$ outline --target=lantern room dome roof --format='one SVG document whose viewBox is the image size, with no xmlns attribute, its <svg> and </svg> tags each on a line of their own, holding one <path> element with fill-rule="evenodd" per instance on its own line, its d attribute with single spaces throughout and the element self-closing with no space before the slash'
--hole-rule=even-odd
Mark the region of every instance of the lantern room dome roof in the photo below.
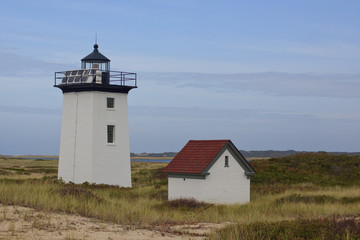
<svg viewBox="0 0 360 240">
<path fill-rule="evenodd" d="M 82 59 L 80 60 L 83 62 L 110 62 L 110 59 L 109 59 L 102 54 L 98 51 L 98 44 L 96 44 L 95 43 L 93 52 L 88 55 Z"/>
</svg>

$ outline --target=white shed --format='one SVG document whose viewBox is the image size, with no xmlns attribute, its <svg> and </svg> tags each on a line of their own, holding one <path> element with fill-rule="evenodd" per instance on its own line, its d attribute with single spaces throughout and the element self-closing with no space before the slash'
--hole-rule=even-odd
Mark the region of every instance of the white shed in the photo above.
<svg viewBox="0 0 360 240">
<path fill-rule="evenodd" d="M 199 201 L 224 204 L 245 203 L 250 202 L 250 177 L 256 173 L 250 164 L 238 150 L 230 140 L 190 140 L 185 146 L 164 169 L 163 171 L 168 174 L 168 199 L 172 200 L 180 198 L 193 198 Z"/>
</svg>

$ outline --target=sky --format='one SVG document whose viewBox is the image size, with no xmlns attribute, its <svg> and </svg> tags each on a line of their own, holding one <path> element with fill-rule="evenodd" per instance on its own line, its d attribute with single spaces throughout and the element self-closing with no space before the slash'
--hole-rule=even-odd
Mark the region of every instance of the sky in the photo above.
<svg viewBox="0 0 360 240">
<path fill-rule="evenodd" d="M 128 0 L 60 0 L 2 0 L 0 11 L 0 154 L 12 155 L 21 154 L 59 154 L 62 105 L 62 91 L 54 87 L 54 72 L 80 68 L 80 60 L 92 52 L 96 34 L 100 52 L 111 60 L 111 70 L 134 72 L 138 73 L 138 88 L 130 91 L 128 97 L 130 144 L 131 152 L 177 152 L 191 139 L 230 139 L 241 150 L 278 150 L 359 152 L 360 145 L 360 1 L 356 0 L 262 0 L 245 1 L 239 0 Z"/>
</svg>

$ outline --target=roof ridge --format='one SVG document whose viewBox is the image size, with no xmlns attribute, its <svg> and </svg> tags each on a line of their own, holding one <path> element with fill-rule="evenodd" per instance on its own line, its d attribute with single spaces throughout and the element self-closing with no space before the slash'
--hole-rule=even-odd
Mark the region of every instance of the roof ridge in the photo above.
<svg viewBox="0 0 360 240">
<path fill-rule="evenodd" d="M 217 141 L 221 142 L 230 141 L 230 139 L 219 139 L 215 140 L 188 140 L 191 141 L 196 141 L 200 142 L 201 141 L 205 141 L 209 142 L 212 141 L 213 142 Z"/>
</svg>

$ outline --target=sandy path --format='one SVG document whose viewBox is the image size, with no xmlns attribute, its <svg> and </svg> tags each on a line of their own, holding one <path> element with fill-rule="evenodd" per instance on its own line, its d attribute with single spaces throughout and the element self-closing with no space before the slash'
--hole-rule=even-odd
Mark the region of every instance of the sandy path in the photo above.
<svg viewBox="0 0 360 240">
<path fill-rule="evenodd" d="M 206 234 L 215 228 L 219 228 L 224 226 L 224 224 L 201 223 L 190 225 L 162 226 L 157 226 L 156 230 L 140 229 L 136 229 L 135 227 L 103 222 L 97 219 L 87 218 L 75 215 L 56 213 L 51 213 L 39 211 L 29 208 L 17 206 L 4 206 L 0 204 L 0 239 L 49 240 L 47 239 L 62 240 L 78 240 L 82 239 L 91 240 L 140 240 L 151 239 L 168 240 L 193 239 L 195 240 L 206 239 Z"/>
</svg>

